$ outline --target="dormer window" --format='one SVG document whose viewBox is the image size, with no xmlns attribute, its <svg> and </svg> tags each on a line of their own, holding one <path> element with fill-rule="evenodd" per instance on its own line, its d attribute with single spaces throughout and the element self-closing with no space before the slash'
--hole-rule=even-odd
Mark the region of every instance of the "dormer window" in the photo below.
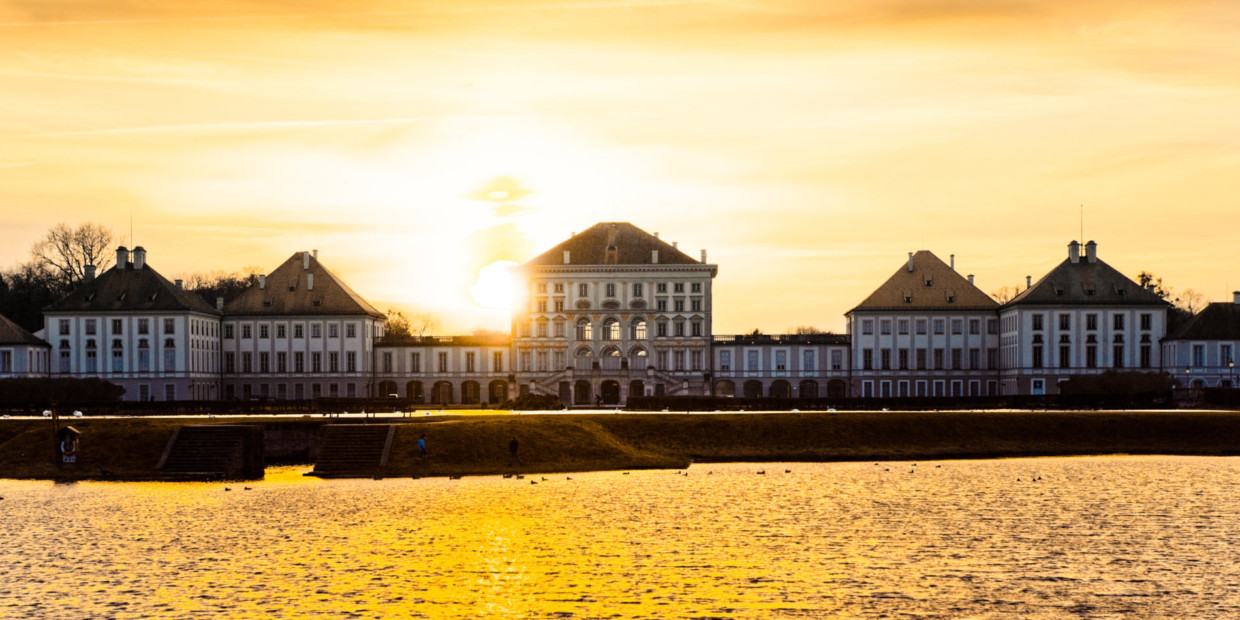
<svg viewBox="0 0 1240 620">
<path fill-rule="evenodd" d="M 928 276 L 924 279 L 925 285 L 926 286 L 928 287 L 933 285 L 933 278 Z"/>
</svg>

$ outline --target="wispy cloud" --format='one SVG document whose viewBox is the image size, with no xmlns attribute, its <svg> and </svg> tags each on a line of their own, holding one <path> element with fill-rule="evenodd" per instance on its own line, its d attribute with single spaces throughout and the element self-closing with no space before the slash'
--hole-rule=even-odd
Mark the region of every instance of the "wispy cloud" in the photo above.
<svg viewBox="0 0 1240 620">
<path fill-rule="evenodd" d="M 139 134 L 177 133 L 245 133 L 275 131 L 291 129 L 352 126 L 389 125 L 403 125 L 423 122 L 432 119 L 417 117 L 404 118 L 360 119 L 311 120 L 301 121 L 265 121 L 143 126 L 25 134 L 8 138 L 7 140 L 89 136 L 101 136 Z"/>
</svg>

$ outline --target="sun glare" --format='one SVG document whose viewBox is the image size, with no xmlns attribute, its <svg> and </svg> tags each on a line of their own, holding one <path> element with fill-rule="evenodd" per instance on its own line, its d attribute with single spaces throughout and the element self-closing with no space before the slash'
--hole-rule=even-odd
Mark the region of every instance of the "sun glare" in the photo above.
<svg viewBox="0 0 1240 620">
<path fill-rule="evenodd" d="M 512 278 L 509 269 L 518 264 L 512 261 L 500 260 L 485 266 L 479 270 L 475 283 L 468 288 L 475 302 L 480 306 L 491 309 L 508 310 L 511 306 L 511 294 Z"/>
</svg>

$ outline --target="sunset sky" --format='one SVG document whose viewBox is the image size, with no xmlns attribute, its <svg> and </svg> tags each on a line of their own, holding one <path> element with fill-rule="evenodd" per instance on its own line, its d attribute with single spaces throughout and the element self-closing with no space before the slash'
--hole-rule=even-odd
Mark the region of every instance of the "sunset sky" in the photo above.
<svg viewBox="0 0 1240 620">
<path fill-rule="evenodd" d="M 506 327 L 505 312 L 480 310 L 469 293 L 482 267 L 503 260 L 521 262 L 598 221 L 629 221 L 721 266 L 715 288 L 715 333 L 781 332 L 800 324 L 841 331 L 846 313 L 902 265 L 908 252 L 927 248 L 975 277 L 984 292 L 1038 278 L 1063 259 L 1085 213 L 1085 237 L 1099 242 L 1098 256 L 1129 276 L 1150 269 L 1177 290 L 1192 288 L 1219 302 L 1240 286 L 1240 2 L 927 0 L 678 2 L 657 0 L 249 2 L 0 1 L 0 268 L 26 261 L 31 244 L 56 222 L 104 224 L 136 243 L 164 276 L 255 266 L 268 273 L 295 251 L 318 248 L 321 260 L 376 306 L 434 311 L 450 332 Z"/>
</svg>

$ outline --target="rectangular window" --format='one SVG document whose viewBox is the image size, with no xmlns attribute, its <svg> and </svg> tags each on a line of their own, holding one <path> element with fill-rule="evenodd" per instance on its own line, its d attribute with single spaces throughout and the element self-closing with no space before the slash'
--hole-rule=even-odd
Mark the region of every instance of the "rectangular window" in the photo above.
<svg viewBox="0 0 1240 620">
<path fill-rule="evenodd" d="M 702 289 L 702 286 L 700 282 L 692 282 L 691 285 L 691 293 L 700 293 Z"/>
<path fill-rule="evenodd" d="M 224 373 L 235 373 L 235 352 L 224 352 Z"/>
<path fill-rule="evenodd" d="M 270 373 L 270 354 L 267 352 L 259 352 L 259 373 Z"/>
<path fill-rule="evenodd" d="M 916 369 L 925 371 L 927 362 L 927 350 L 924 348 L 917 348 L 915 354 Z"/>
<path fill-rule="evenodd" d="M 1086 314 L 1086 329 L 1091 331 L 1097 329 L 1097 323 L 1098 315 L 1094 313 Z"/>
<path fill-rule="evenodd" d="M 554 301 L 554 312 L 564 312 L 564 302 L 561 298 Z"/>
<path fill-rule="evenodd" d="M 719 355 L 719 362 L 721 371 L 730 371 L 731 363 L 731 351 L 721 351 Z"/>
<path fill-rule="evenodd" d="M 779 371 L 783 371 L 787 369 L 787 352 L 781 350 L 779 351 L 775 351 L 775 370 Z"/>
<path fill-rule="evenodd" d="M 474 352 L 465 352 L 465 371 L 471 373 L 476 371 L 476 356 Z"/>
<path fill-rule="evenodd" d="M 673 293 L 684 293 L 684 283 L 678 282 L 673 284 Z"/>
<path fill-rule="evenodd" d="M 1061 345 L 1059 348 L 1059 368 L 1071 368 L 1071 350 L 1069 345 Z"/>
<path fill-rule="evenodd" d="M 243 352 L 241 357 L 242 367 L 241 369 L 243 373 L 252 373 L 253 369 L 253 364 L 252 353 L 248 352 Z"/>
<path fill-rule="evenodd" d="M 862 351 L 862 366 L 863 370 L 873 370 L 873 350 L 869 348 L 864 348 Z"/>
<path fill-rule="evenodd" d="M 241 327 L 241 337 L 244 339 L 248 339 L 252 338 L 252 326 L 249 324 L 243 324 Z"/>
<path fill-rule="evenodd" d="M 123 323 L 121 319 L 112 319 L 112 335 L 121 335 L 123 332 Z"/>
<path fill-rule="evenodd" d="M 869 319 L 862 320 L 862 335 L 869 335 L 873 334 L 873 320 Z"/>
<path fill-rule="evenodd" d="M 1071 329 L 1071 315 L 1062 313 L 1058 315 L 1059 330 L 1067 330 Z"/>
<path fill-rule="evenodd" d="M 311 386 L 312 399 L 313 398 L 317 399 L 322 397 L 322 384 L 318 383 L 314 383 Z"/>
<path fill-rule="evenodd" d="M 328 326 L 328 338 L 339 338 L 338 324 L 334 323 L 330 323 Z"/>
<path fill-rule="evenodd" d="M 448 372 L 448 354 L 445 352 L 439 352 L 438 355 L 438 372 L 445 373 L 443 372 Z"/>
<path fill-rule="evenodd" d="M 909 332 L 909 321 L 906 319 L 900 319 L 897 323 L 897 330 L 898 334 L 903 335 L 907 335 Z"/>
<path fill-rule="evenodd" d="M 1124 345 L 1113 345 L 1112 362 L 1112 366 L 1115 368 L 1124 368 Z"/>
<path fill-rule="evenodd" d="M 578 285 L 578 296 L 583 298 L 588 297 L 589 293 L 589 288 L 588 284 L 583 283 Z"/>
<path fill-rule="evenodd" d="M 382 372 L 387 373 L 393 372 L 392 365 L 392 352 L 383 352 L 382 357 Z"/>
<path fill-rule="evenodd" d="M 667 287 L 666 283 L 656 283 L 656 293 L 667 293 Z"/>
<path fill-rule="evenodd" d="M 606 297 L 615 297 L 615 283 L 606 283 L 605 287 Z"/>
<path fill-rule="evenodd" d="M 684 322 L 678 322 L 674 324 L 674 335 L 677 337 L 684 337 Z"/>
<path fill-rule="evenodd" d="M 263 339 L 267 339 L 270 337 L 268 324 L 259 324 L 259 338 Z"/>
<path fill-rule="evenodd" d="M 357 338 L 357 324 L 353 323 L 348 323 L 345 325 L 346 329 L 346 338 Z M 350 384 L 351 386 L 354 384 Z"/>
<path fill-rule="evenodd" d="M 311 326 L 311 338 L 322 338 L 322 328 L 321 324 L 317 323 L 313 323 Z"/>
<path fill-rule="evenodd" d="M 980 319 L 970 319 L 969 324 L 969 334 L 974 335 L 980 334 Z"/>
<path fill-rule="evenodd" d="M 843 352 L 839 350 L 832 350 L 831 353 L 831 366 L 833 370 L 841 370 L 842 368 Z"/>
<path fill-rule="evenodd" d="M 1192 356 L 1191 359 L 1191 365 L 1198 367 L 1205 365 L 1204 352 L 1204 345 L 1200 344 L 1193 344 L 1191 351 Z"/>
<path fill-rule="evenodd" d="M 643 296 L 643 285 L 640 283 L 635 283 L 633 285 L 633 289 L 632 297 L 639 298 Z"/>
<path fill-rule="evenodd" d="M 657 311 L 662 312 L 667 312 L 667 299 L 658 299 L 656 302 Z"/>
<path fill-rule="evenodd" d="M 923 335 L 927 334 L 927 320 L 923 319 L 917 319 L 915 323 L 916 334 Z"/>
<path fill-rule="evenodd" d="M 999 334 L 999 323 L 998 319 L 987 319 L 987 334 Z"/>
<path fill-rule="evenodd" d="M 276 338 L 283 339 L 287 337 L 287 332 L 285 324 L 281 323 L 276 326 Z"/>
<path fill-rule="evenodd" d="M 987 351 L 987 369 L 993 370 L 998 368 L 998 349 L 994 348 L 989 348 Z"/>
<path fill-rule="evenodd" d="M 299 339 L 304 337 L 304 325 L 299 323 L 293 325 L 294 331 L 294 337 Z"/>
<path fill-rule="evenodd" d="M 163 321 L 163 333 L 166 335 L 170 335 L 175 334 L 175 326 L 176 324 L 175 319 L 169 318 L 165 318 Z"/>
<path fill-rule="evenodd" d="M 673 352 L 674 368 L 677 371 L 681 371 L 685 370 L 685 351 L 678 349 Z"/>
<path fill-rule="evenodd" d="M 304 352 L 294 352 L 294 372 L 301 373 L 305 372 L 305 356 Z"/>
<path fill-rule="evenodd" d="M 1144 313 L 1140 315 L 1140 330 L 1150 330 L 1152 323 L 1152 315 L 1148 313 Z"/>
<path fill-rule="evenodd" d="M 746 351 L 746 370 L 752 372 L 757 372 L 760 370 L 759 363 L 759 351 Z"/>
<path fill-rule="evenodd" d="M 942 348 L 934 348 L 933 354 L 934 370 L 940 370 L 944 369 L 945 361 L 945 350 Z"/>
<path fill-rule="evenodd" d="M 674 312 L 684 312 L 684 299 L 676 299 L 673 301 L 674 307 Z"/>
<path fill-rule="evenodd" d="M 329 372 L 339 372 L 339 353 L 334 351 L 329 353 Z"/>
<path fill-rule="evenodd" d="M 805 350 L 803 352 L 802 371 L 811 371 L 815 370 L 815 355 L 813 350 Z"/>
<path fill-rule="evenodd" d="M 139 372 L 149 372 L 151 359 L 150 350 L 146 348 L 140 348 L 138 352 L 138 368 Z"/>
<path fill-rule="evenodd" d="M 1151 368 L 1151 346 L 1147 344 L 1148 345 L 1141 345 L 1140 350 L 1140 364 L 1141 368 Z"/>
<path fill-rule="evenodd" d="M 497 372 L 495 373 L 503 372 L 503 355 L 501 351 L 493 351 L 493 357 L 492 372 Z"/>
<path fill-rule="evenodd" d="M 536 355 L 537 367 L 537 371 L 544 372 L 548 371 L 548 351 L 538 351 Z"/>
<path fill-rule="evenodd" d="M 695 371 L 701 370 L 702 351 L 698 350 L 692 350 L 690 353 L 690 370 Z"/>
<path fill-rule="evenodd" d="M 1124 314 L 1114 314 L 1113 317 L 1113 330 L 1124 330 Z"/>
<path fill-rule="evenodd" d="M 1034 346 L 1032 349 L 1032 357 L 1031 366 L 1034 368 L 1043 368 L 1043 348 L 1040 346 Z"/>
<path fill-rule="evenodd" d="M 951 352 L 952 362 L 952 369 L 957 370 L 962 369 L 962 364 L 963 350 L 959 348 L 953 348 Z"/>
<path fill-rule="evenodd" d="M 656 355 L 657 363 L 657 368 L 667 370 L 668 368 L 668 351 L 658 351 Z"/>
<path fill-rule="evenodd" d="M 96 331 L 97 325 L 95 319 L 85 319 L 85 333 L 88 335 L 96 335 Z M 67 331 L 61 334 L 63 335 L 67 335 Z"/>
<path fill-rule="evenodd" d="M 899 370 L 909 370 L 909 350 L 906 348 L 900 348 L 897 353 L 897 362 Z"/>
<path fill-rule="evenodd" d="M 1221 344 L 1219 350 L 1220 352 L 1219 357 L 1221 366 L 1227 366 L 1234 361 L 1233 356 L 1233 349 L 1232 344 Z"/>
<path fill-rule="evenodd" d="M 540 299 L 536 301 L 536 312 L 541 313 L 547 313 L 547 303 L 545 299 Z"/>
<path fill-rule="evenodd" d="M 952 334 L 957 335 L 963 334 L 963 319 L 952 319 L 951 324 Z"/>
<path fill-rule="evenodd" d="M 667 337 L 667 324 L 664 322 L 659 322 L 656 326 L 656 335 L 659 337 Z"/>
<path fill-rule="evenodd" d="M 691 311 L 698 312 L 702 311 L 702 300 L 698 299 L 692 299 L 691 302 Z"/>
<path fill-rule="evenodd" d="M 70 334 L 70 329 L 71 319 L 60 319 L 58 322 L 59 335 L 66 336 Z"/>
<path fill-rule="evenodd" d="M 1088 345 L 1086 348 L 1086 368 L 1097 368 L 1097 349 L 1096 345 Z"/>
<path fill-rule="evenodd" d="M 281 373 L 287 373 L 287 352 L 277 352 L 276 357 L 276 372 Z"/>
<path fill-rule="evenodd" d="M 936 335 L 943 335 L 945 332 L 945 320 L 941 319 L 935 319 L 933 323 L 933 333 Z"/>
<path fill-rule="evenodd" d="M 1035 314 L 1031 316 L 1031 320 L 1032 330 L 1037 331 L 1043 330 L 1043 314 Z"/>
<path fill-rule="evenodd" d="M 880 334 L 885 335 L 890 335 L 892 332 L 892 324 L 891 320 L 880 320 Z"/>
<path fill-rule="evenodd" d="M 357 372 L 357 353 L 353 351 L 347 351 L 346 354 L 346 371 L 351 373 L 353 372 Z"/>
<path fill-rule="evenodd" d="M 417 373 L 421 373 L 421 357 L 420 352 L 411 352 L 410 357 L 410 372 Z"/>
<path fill-rule="evenodd" d="M 311 352 L 311 372 L 316 373 L 322 373 L 322 356 L 321 352 Z"/>
<path fill-rule="evenodd" d="M 702 336 L 702 324 L 698 322 L 691 323 L 691 336 L 698 337 Z"/>
<path fill-rule="evenodd" d="M 150 324 L 149 319 L 145 318 L 139 318 L 137 322 L 137 329 L 139 335 L 145 335 L 149 334 L 150 329 Z"/>
</svg>

